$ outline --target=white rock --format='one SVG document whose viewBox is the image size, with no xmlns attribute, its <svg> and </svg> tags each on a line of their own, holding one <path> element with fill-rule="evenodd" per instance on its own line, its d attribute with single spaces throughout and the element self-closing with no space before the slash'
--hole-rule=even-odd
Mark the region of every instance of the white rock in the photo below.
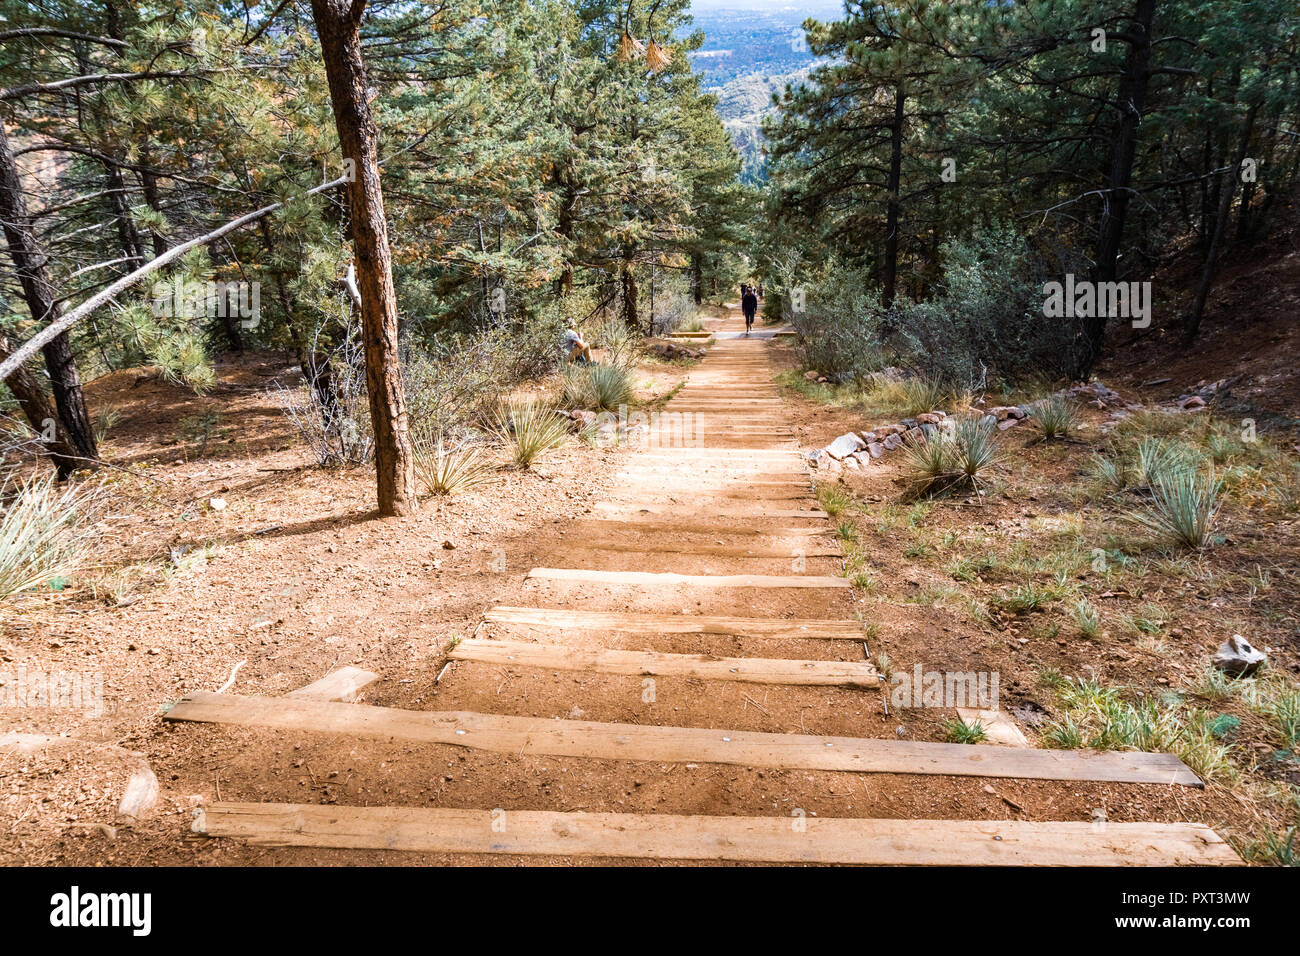
<svg viewBox="0 0 1300 956">
<path fill-rule="evenodd" d="M 835 459 L 840 460 L 853 453 L 865 447 L 866 443 L 856 434 L 849 432 L 838 437 L 826 447 L 826 452 Z"/>
<path fill-rule="evenodd" d="M 208 505 L 212 511 L 223 511 L 227 507 L 227 503 L 223 498 L 217 497 L 209 498 Z"/>
<path fill-rule="evenodd" d="M 1222 644 L 1212 658 L 1212 663 L 1216 668 L 1233 677 L 1243 677 L 1252 675 L 1268 657 L 1265 653 L 1255 648 L 1242 635 L 1234 634 L 1230 639 Z"/>
</svg>

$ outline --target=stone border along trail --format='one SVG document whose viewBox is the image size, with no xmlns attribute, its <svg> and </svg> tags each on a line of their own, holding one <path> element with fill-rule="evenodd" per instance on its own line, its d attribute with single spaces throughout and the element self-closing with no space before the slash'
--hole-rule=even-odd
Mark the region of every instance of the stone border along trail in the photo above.
<svg viewBox="0 0 1300 956">
<path fill-rule="evenodd" d="M 275 699 L 197 693 L 172 705 L 166 718 L 374 738 L 434 773 L 449 750 L 482 774 L 488 796 L 479 808 L 216 802 L 196 811 L 194 831 L 263 845 L 508 855 L 555 862 L 573 858 L 837 863 L 1085 865 L 1234 864 L 1240 859 L 1210 827 L 1186 823 L 864 818 L 805 810 L 848 783 L 870 807 L 891 810 L 912 804 L 962 806 L 952 789 L 998 778 L 1200 787 L 1198 778 L 1172 755 L 929 743 L 878 736 L 880 692 L 828 518 L 820 511 L 773 378 L 766 332 L 744 339 L 738 310 L 730 313 L 712 348 L 665 410 L 691 413 L 687 447 L 661 418 L 647 447 L 629 454 L 610 501 L 558 531 L 546 568 L 533 568 L 523 586 L 532 606 L 489 608 L 476 636 L 455 646 L 437 699 L 463 705 L 457 710 L 411 711 L 350 702 L 370 675 L 359 671 L 318 690 Z M 539 757 L 570 786 L 565 795 L 546 789 L 547 802 L 579 809 L 559 811 L 519 800 L 530 791 L 526 768 Z M 653 813 L 616 811 L 646 781 L 659 795 Z M 584 695 L 568 717 L 531 713 Z M 887 791 L 873 795 L 863 777 L 886 773 Z M 731 766 L 743 782 L 707 782 Z"/>
</svg>

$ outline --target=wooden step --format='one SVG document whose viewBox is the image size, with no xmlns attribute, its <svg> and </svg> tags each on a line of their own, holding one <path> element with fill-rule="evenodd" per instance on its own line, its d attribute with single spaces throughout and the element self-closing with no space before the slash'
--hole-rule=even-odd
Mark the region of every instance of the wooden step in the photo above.
<svg viewBox="0 0 1300 956">
<path fill-rule="evenodd" d="M 880 681 L 875 668 L 868 662 L 821 661 L 759 658 L 722 658 L 699 654 L 677 654 L 480 639 L 466 639 L 457 644 L 447 655 L 452 659 L 485 663 L 587 671 L 620 675 L 670 676 L 764 684 L 877 687 Z"/>
<path fill-rule="evenodd" d="M 1029 749 L 885 739 L 823 736 L 518 717 L 465 712 L 420 712 L 358 704 L 333 703 L 291 698 L 260 698 L 195 691 L 168 708 L 164 719 L 235 724 L 331 734 L 345 733 L 465 747 L 515 755 L 534 754 L 596 759 L 715 763 L 765 768 L 1145 783 L 1202 787 L 1201 780 L 1175 755 L 1125 751 L 1097 752 Z"/>
<path fill-rule="evenodd" d="M 1219 835 L 1203 824 L 1117 823 L 997 821 L 862 819 L 818 817 L 755 817 L 390 807 L 364 807 L 220 802 L 198 809 L 192 829 L 201 835 L 238 839 L 255 845 L 397 850 L 421 852 L 873 865 L 1009 865 L 1102 866 L 1241 865 L 1241 859 Z"/>
<path fill-rule="evenodd" d="M 580 541 L 562 546 L 576 550 L 620 553 L 667 554 L 695 555 L 716 557 L 753 558 L 842 557 L 842 549 L 831 544 L 800 542 L 778 547 L 755 544 L 750 545 L 686 544 L 676 542 L 648 544 L 628 543 L 615 543 L 593 544 Z"/>
<path fill-rule="evenodd" d="M 754 519 L 777 519 L 802 518 L 824 520 L 829 517 L 825 512 L 818 510 L 776 509 L 737 505 L 698 508 L 694 511 L 718 517 L 740 517 Z M 643 514 L 650 515 L 682 515 L 691 514 L 692 502 L 673 504 L 639 504 L 615 501 L 594 502 L 590 508 L 595 512 L 606 514 L 629 515 Z"/>
<path fill-rule="evenodd" d="M 802 588 L 848 588 L 852 586 L 848 578 L 812 575 L 693 575 L 630 571 L 609 571 L 593 569 L 532 568 L 525 577 L 530 580 L 554 580 L 611 585 L 644 587 L 659 586 L 691 586 L 717 588 L 766 588 L 771 589 Z"/>
<path fill-rule="evenodd" d="M 753 637 L 863 640 L 864 631 L 860 622 L 850 620 L 747 618 L 740 617 L 568 610 L 568 609 L 497 606 L 488 610 L 483 617 L 489 622 L 551 628 L 660 634 L 675 633 L 704 633 Z"/>
</svg>

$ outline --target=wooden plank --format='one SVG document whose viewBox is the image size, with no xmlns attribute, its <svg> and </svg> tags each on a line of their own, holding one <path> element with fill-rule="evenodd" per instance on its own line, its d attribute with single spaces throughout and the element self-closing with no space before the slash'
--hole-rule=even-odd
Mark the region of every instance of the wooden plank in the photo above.
<svg viewBox="0 0 1300 956">
<path fill-rule="evenodd" d="M 1100 752 L 1010 748 L 989 746 L 629 724 L 491 715 L 468 712 L 418 712 L 360 704 L 343 704 L 288 698 L 258 698 L 196 691 L 169 707 L 164 719 L 222 723 L 324 733 L 345 733 L 466 747 L 521 756 L 531 754 L 599 759 L 715 763 L 766 768 L 1148 783 L 1202 786 L 1200 780 L 1174 755 L 1124 751 Z"/>
<path fill-rule="evenodd" d="M 797 543 L 784 546 L 746 545 L 691 544 L 678 541 L 656 542 L 652 545 L 634 542 L 602 543 L 595 544 L 579 541 L 564 545 L 562 549 L 624 553 L 663 554 L 677 554 L 742 558 L 842 557 L 842 550 L 834 545 L 814 542 Z"/>
<path fill-rule="evenodd" d="M 447 655 L 452 659 L 519 666 L 591 671 L 619 675 L 672 676 L 752 683 L 793 685 L 876 687 L 879 683 L 876 669 L 866 661 L 829 661 L 785 659 L 716 657 L 702 654 L 676 654 L 471 638 L 461 641 Z"/>
<path fill-rule="evenodd" d="M 499 606 L 489 609 L 483 616 L 489 622 L 554 628 L 662 634 L 671 633 L 708 633 L 752 637 L 863 640 L 864 631 L 860 622 L 849 620 L 752 618 L 717 616 L 615 612 Z"/>
<path fill-rule="evenodd" d="M 872 865 L 1008 865 L 1097 866 L 1242 865 L 1232 847 L 1204 824 L 1108 823 L 1103 829 L 1087 822 L 858 819 L 818 817 L 756 817 L 391 807 L 365 807 L 219 802 L 200 809 L 192 829 L 206 836 L 236 839 L 259 845 L 456 853 Z"/>
<path fill-rule="evenodd" d="M 360 699 L 364 688 L 378 679 L 377 674 L 351 666 L 343 666 L 321 679 L 296 690 L 290 692 L 289 696 L 316 700 L 352 703 Z"/>
<path fill-rule="evenodd" d="M 732 517 L 752 519 L 776 519 L 803 518 L 823 520 L 830 517 L 822 510 L 767 509 L 751 506 L 710 506 L 695 507 L 697 513 L 718 517 Z M 682 515 L 691 513 L 688 509 L 695 503 L 689 502 L 678 504 L 647 504 L 639 505 L 616 501 L 602 501 L 591 504 L 592 511 L 608 514 Z"/>
<path fill-rule="evenodd" d="M 998 710 L 966 708 L 958 707 L 957 711 L 962 720 L 968 724 L 979 724 L 984 727 L 989 742 L 999 745 L 1017 747 L 1029 747 L 1030 743 L 1021 730 L 1006 712 Z"/>
<path fill-rule="evenodd" d="M 532 568 L 525 578 L 535 580 L 559 580 L 586 583 L 638 586 L 691 586 L 721 588 L 848 588 L 853 585 L 847 578 L 830 576 L 806 575 L 688 575 L 669 572 L 665 573 L 556 568 Z"/>
</svg>

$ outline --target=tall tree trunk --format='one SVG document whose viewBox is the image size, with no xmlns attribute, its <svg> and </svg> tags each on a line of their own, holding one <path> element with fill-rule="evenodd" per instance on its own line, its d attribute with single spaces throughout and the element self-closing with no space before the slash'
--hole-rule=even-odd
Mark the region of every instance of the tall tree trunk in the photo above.
<svg viewBox="0 0 1300 956">
<path fill-rule="evenodd" d="M 80 460 L 75 448 L 69 443 L 65 432 L 50 406 L 48 398 L 36 377 L 25 366 L 19 366 L 15 372 L 5 381 L 34 433 L 41 437 L 43 447 L 52 460 L 61 479 L 67 477 L 77 469 L 91 464 Z M 7 359 L 11 352 L 11 347 L 7 337 L 0 336 L 0 360 Z M 47 439 L 52 426 L 53 436 Z"/>
<path fill-rule="evenodd" d="M 889 177 L 887 187 L 888 194 L 882 303 L 886 308 L 891 306 L 895 297 L 898 258 L 903 127 L 905 115 L 905 93 L 901 83 L 896 86 L 895 94 L 894 117 L 891 129 L 891 153 Z"/>
<path fill-rule="evenodd" d="M 639 330 L 638 307 L 637 300 L 638 292 L 633 263 L 630 257 L 624 260 L 621 269 L 621 287 L 623 302 L 623 316 L 625 324 L 630 328 Z"/>
<path fill-rule="evenodd" d="M 1129 192 L 1139 133 L 1144 112 L 1152 44 L 1152 29 L 1156 0 L 1137 0 L 1130 30 L 1132 36 L 1124 68 L 1119 81 L 1116 102 L 1118 118 L 1112 141 L 1109 162 L 1103 173 L 1103 190 L 1098 228 L 1098 242 L 1093 279 L 1098 282 L 1111 282 L 1116 280 L 1121 243 L 1130 196 Z M 1083 358 L 1083 376 L 1089 374 L 1101 354 L 1108 317 L 1098 315 L 1085 320 L 1086 354 Z"/>
<path fill-rule="evenodd" d="M 1190 344 L 1198 333 L 1207 299 L 1213 283 L 1221 241 L 1230 212 L 1230 206 L 1245 159 L 1259 106 L 1258 101 L 1250 106 L 1244 121 L 1234 163 L 1225 182 L 1220 185 L 1219 202 L 1210 235 L 1210 239 L 1195 300 L 1191 310 L 1183 319 L 1183 339 L 1185 344 Z"/>
<path fill-rule="evenodd" d="M 701 252 L 696 251 L 691 254 L 690 265 L 690 283 L 693 300 L 697 306 L 702 305 L 703 301 L 703 256 Z"/>
<path fill-rule="evenodd" d="M 348 184 L 351 235 L 362 304 L 362 333 L 370 414 L 374 436 L 379 513 L 387 516 L 406 515 L 417 509 L 414 463 L 403 382 L 398 355 L 398 320 L 385 215 L 377 159 L 377 132 L 369 106 L 359 30 L 365 0 L 312 0 L 313 16 L 320 42 L 343 157 L 355 163 L 355 176 Z"/>
<path fill-rule="evenodd" d="M 20 178 L 3 122 L 0 120 L 0 220 L 25 300 L 34 320 L 47 324 L 58 320 L 62 314 L 47 268 L 47 258 L 32 229 Z M 66 330 L 49 342 L 43 350 L 55 400 L 57 415 L 64 428 L 68 441 L 82 459 L 81 467 L 92 467 L 99 458 L 93 426 L 87 409 L 69 334 Z"/>
<path fill-rule="evenodd" d="M 110 201 L 116 223 L 119 240 L 123 255 L 128 260 L 127 271 L 133 270 L 143 264 L 142 249 L 139 234 L 130 213 L 130 203 L 127 198 L 125 177 L 120 166 L 113 162 L 105 161 L 106 184 L 110 192 Z"/>
</svg>

